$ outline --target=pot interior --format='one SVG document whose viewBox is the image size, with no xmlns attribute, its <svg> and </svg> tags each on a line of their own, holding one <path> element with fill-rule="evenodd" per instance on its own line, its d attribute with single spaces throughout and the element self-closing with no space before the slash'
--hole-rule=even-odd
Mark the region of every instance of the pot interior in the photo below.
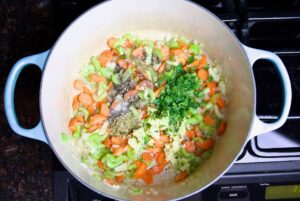
<svg viewBox="0 0 300 201">
<path fill-rule="evenodd" d="M 99 193 L 119 199 L 168 200 L 182 197 L 204 188 L 221 175 L 234 161 L 247 140 L 252 120 L 253 113 L 255 106 L 255 97 L 254 82 L 252 78 L 252 73 L 247 60 L 238 42 L 219 20 L 202 8 L 190 2 L 179 0 L 170 0 L 166 1 L 154 0 L 149 1 L 131 0 L 124 1 L 120 0 L 106 2 L 94 7 L 85 13 L 69 26 L 56 43 L 52 50 L 44 71 L 41 89 L 41 110 L 44 127 L 53 150 L 68 170 L 78 179 Z M 145 196 L 131 195 L 125 188 L 115 189 L 105 185 L 95 178 L 82 166 L 79 158 L 71 147 L 61 142 L 59 133 L 64 132 L 68 133 L 68 121 L 71 116 L 71 104 L 72 98 L 75 93 L 72 86 L 73 82 L 78 76 L 79 69 L 89 61 L 90 56 L 98 54 L 106 47 L 106 40 L 113 36 L 117 37 L 128 32 L 135 33 L 143 37 L 158 39 L 169 33 L 184 35 L 190 39 L 196 39 L 205 45 L 205 50 L 212 59 L 217 59 L 223 68 L 224 73 L 228 81 L 227 86 L 227 93 L 229 101 L 228 110 L 228 128 L 223 137 L 217 142 L 212 156 L 201 165 L 197 171 L 184 182 L 165 186 L 151 186 L 158 193 Z"/>
</svg>

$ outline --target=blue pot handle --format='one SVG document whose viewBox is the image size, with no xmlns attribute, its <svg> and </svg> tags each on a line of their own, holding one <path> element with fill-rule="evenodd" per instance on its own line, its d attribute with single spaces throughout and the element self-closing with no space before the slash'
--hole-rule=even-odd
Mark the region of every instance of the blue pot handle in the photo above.
<svg viewBox="0 0 300 201">
<path fill-rule="evenodd" d="M 265 59 L 271 61 L 274 65 L 280 77 L 283 88 L 283 103 L 281 113 L 279 117 L 275 122 L 271 123 L 265 123 L 260 120 L 259 119 L 255 113 L 252 131 L 250 136 L 251 138 L 264 133 L 269 132 L 278 128 L 282 126 L 285 122 L 287 120 L 291 105 L 292 96 L 291 85 L 290 79 L 287 71 L 285 66 L 279 57 L 275 54 L 271 52 L 258 49 L 251 48 L 244 45 L 243 47 L 246 52 L 248 57 L 251 64 L 251 66 L 259 59 Z"/>
<path fill-rule="evenodd" d="M 22 136 L 23 136 L 42 141 L 48 144 L 43 128 L 41 121 L 33 128 L 31 129 L 26 129 L 21 127 L 18 122 L 15 111 L 14 104 L 14 94 L 16 82 L 18 78 L 21 71 L 27 66 L 31 64 L 35 64 L 36 65 L 42 70 L 43 70 L 45 62 L 48 56 L 49 52 L 49 50 L 42 53 L 22 58 L 17 62 L 15 64 L 12 68 L 9 74 L 8 78 L 6 82 L 4 94 L 4 107 L 7 119 L 9 124 L 13 131 Z"/>
</svg>

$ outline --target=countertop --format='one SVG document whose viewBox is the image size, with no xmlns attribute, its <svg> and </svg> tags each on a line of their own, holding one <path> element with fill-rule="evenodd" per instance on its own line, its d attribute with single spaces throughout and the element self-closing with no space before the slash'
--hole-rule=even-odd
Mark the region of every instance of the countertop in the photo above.
<svg viewBox="0 0 300 201">
<path fill-rule="evenodd" d="M 58 35 L 54 30 L 54 24 L 51 4 L 50 1 L 21 0 L 7 1 L 4 0 L 0 2 L 0 104 L 0 200 L 53 200 L 52 183 L 53 183 L 52 162 L 52 151 L 46 144 L 23 137 L 19 136 L 12 131 L 8 123 L 4 113 L 4 109 L 3 96 L 5 83 L 9 72 L 14 63 L 19 59 L 26 56 L 43 51 L 51 47 Z M 29 128 L 34 126 L 39 120 L 39 114 L 38 97 L 41 72 L 36 67 L 30 67 L 21 73 L 21 76 L 18 82 L 15 97 L 15 103 L 19 121 L 24 127 Z"/>
</svg>

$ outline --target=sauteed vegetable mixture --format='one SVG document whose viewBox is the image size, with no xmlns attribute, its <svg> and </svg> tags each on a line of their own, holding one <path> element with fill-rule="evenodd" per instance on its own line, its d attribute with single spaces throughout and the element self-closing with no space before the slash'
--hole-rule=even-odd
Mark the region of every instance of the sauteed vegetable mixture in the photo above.
<svg viewBox="0 0 300 201">
<path fill-rule="evenodd" d="M 95 170 L 97 176 L 105 182 L 112 185 L 138 180 L 148 185 L 153 183 L 155 176 L 170 171 L 175 172 L 173 179 L 177 183 L 191 175 L 196 169 L 212 152 L 216 139 L 224 134 L 226 127 L 225 115 L 226 107 L 225 80 L 217 63 L 210 60 L 203 51 L 203 47 L 196 41 L 190 41 L 183 36 L 171 37 L 166 36 L 164 40 L 144 40 L 131 34 L 126 34 L 119 38 L 109 38 L 107 44 L 109 48 L 98 55 L 91 57 L 90 63 L 80 71 L 80 78 L 75 80 L 73 85 L 77 92 L 72 102 L 73 114 L 68 126 L 71 134 L 62 134 L 61 136 L 64 141 L 71 139 L 80 150 L 81 160 L 91 168 Z"/>
</svg>

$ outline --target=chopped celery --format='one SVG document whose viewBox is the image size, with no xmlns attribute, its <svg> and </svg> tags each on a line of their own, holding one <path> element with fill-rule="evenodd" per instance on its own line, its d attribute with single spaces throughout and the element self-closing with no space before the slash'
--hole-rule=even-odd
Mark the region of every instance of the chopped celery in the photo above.
<svg viewBox="0 0 300 201">
<path fill-rule="evenodd" d="M 128 167 L 127 163 L 124 163 L 114 168 L 115 171 L 117 172 L 126 171 Z"/>
<path fill-rule="evenodd" d="M 202 122 L 200 122 L 199 125 L 200 130 L 205 134 L 205 135 L 210 137 L 211 136 L 215 133 L 216 128 L 214 126 L 210 126 L 205 124 Z"/>
<path fill-rule="evenodd" d="M 80 75 L 86 80 L 88 80 L 88 76 L 91 74 L 95 73 L 96 71 L 94 66 L 92 65 L 88 65 L 84 67 L 80 70 Z"/>
<path fill-rule="evenodd" d="M 102 93 L 100 96 L 94 95 L 93 94 L 93 99 L 97 102 L 99 102 L 105 99 L 106 96 L 107 98 L 107 92 Z"/>
<path fill-rule="evenodd" d="M 109 79 L 112 77 L 113 73 L 113 69 L 109 68 L 101 68 L 100 70 L 100 74 L 105 77 Z"/>
<path fill-rule="evenodd" d="M 106 164 L 109 168 L 114 168 L 118 166 L 124 162 L 126 159 L 127 161 L 127 157 L 123 155 L 115 156 L 111 154 L 107 154 L 102 158 L 102 162 Z"/>
<path fill-rule="evenodd" d="M 159 57 L 159 59 L 162 59 L 163 57 L 163 55 L 160 49 L 156 48 L 153 49 L 153 54 Z"/>
<path fill-rule="evenodd" d="M 78 109 L 78 113 L 79 112 L 84 116 L 85 122 L 88 118 L 89 114 L 88 110 L 82 107 L 79 107 Z"/>
<path fill-rule="evenodd" d="M 143 40 L 142 43 L 144 45 L 151 48 L 154 48 L 154 42 L 149 40 Z"/>
<path fill-rule="evenodd" d="M 88 138 L 89 142 L 96 147 L 99 145 L 97 144 L 100 144 L 102 140 L 100 135 L 96 133 L 91 134 Z"/>
<path fill-rule="evenodd" d="M 121 80 L 122 78 L 122 82 L 124 82 L 128 79 L 130 78 L 133 73 L 133 71 L 131 67 L 127 68 L 127 69 L 123 74 Z"/>
<path fill-rule="evenodd" d="M 125 53 L 125 48 L 124 48 L 120 46 L 119 46 L 115 48 L 117 52 L 121 55 L 124 55 Z"/>
<path fill-rule="evenodd" d="M 61 141 L 65 143 L 67 143 L 70 139 L 69 135 L 65 133 L 61 133 L 60 138 L 61 136 Z"/>
<path fill-rule="evenodd" d="M 97 146 L 102 145 L 102 147 L 97 148 L 91 155 L 93 159 L 98 160 L 100 160 L 105 154 L 109 153 L 109 151 L 106 147 L 105 148 L 103 144 L 100 144 Z"/>
<path fill-rule="evenodd" d="M 76 128 L 76 129 L 73 133 L 72 135 L 73 139 L 77 140 L 78 139 L 81 137 L 81 125 L 77 125 Z"/>
<path fill-rule="evenodd" d="M 146 135 L 144 138 L 144 144 L 147 145 L 151 138 L 150 139 L 150 135 Z"/>
<path fill-rule="evenodd" d="M 127 38 L 120 37 L 122 38 L 117 39 L 117 41 L 115 42 L 113 47 L 116 49 L 119 47 L 120 47 L 125 43 L 126 39 Z"/>
<path fill-rule="evenodd" d="M 143 189 L 138 188 L 134 187 L 132 187 L 129 189 L 129 193 L 136 195 L 140 195 L 143 194 L 144 190 L 143 192 Z"/>
<path fill-rule="evenodd" d="M 134 149 L 130 148 L 127 152 L 126 154 L 129 159 L 134 160 L 136 156 Z"/>
<path fill-rule="evenodd" d="M 118 74 L 114 74 L 112 77 L 112 82 L 117 85 L 120 85 L 121 83 L 120 75 Z"/>
<path fill-rule="evenodd" d="M 189 44 L 190 42 L 186 37 L 182 35 L 183 36 L 181 36 L 177 39 L 179 40 L 185 43 L 185 44 Z"/>
<path fill-rule="evenodd" d="M 150 81 L 154 83 L 157 82 L 158 79 L 157 74 L 152 68 L 147 69 L 145 70 L 147 77 Z"/>
<path fill-rule="evenodd" d="M 146 46 L 144 48 L 146 53 L 146 57 L 145 61 L 146 65 L 150 65 L 151 63 L 152 56 L 153 48 Z"/>
<path fill-rule="evenodd" d="M 179 46 L 178 42 L 174 39 L 172 39 L 168 42 L 168 46 L 171 48 L 178 48 Z"/>
<path fill-rule="evenodd" d="M 104 178 L 108 179 L 112 179 L 116 176 L 116 172 L 112 171 L 108 169 L 104 171 L 103 176 Z"/>
<path fill-rule="evenodd" d="M 200 45 L 193 43 L 189 45 L 189 51 L 191 52 L 195 55 L 199 55 L 201 50 Z"/>
<path fill-rule="evenodd" d="M 91 56 L 91 63 L 95 68 L 96 71 L 99 72 L 101 68 L 101 66 L 98 60 L 94 55 L 92 58 Z"/>
</svg>

